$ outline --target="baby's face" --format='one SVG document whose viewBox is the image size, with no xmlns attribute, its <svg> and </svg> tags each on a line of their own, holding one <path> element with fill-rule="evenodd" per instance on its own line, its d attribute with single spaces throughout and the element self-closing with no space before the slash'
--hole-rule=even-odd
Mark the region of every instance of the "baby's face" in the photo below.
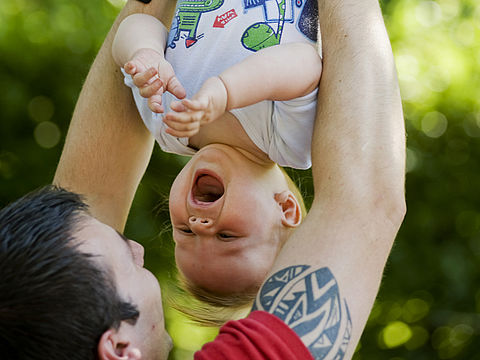
<svg viewBox="0 0 480 360">
<path fill-rule="evenodd" d="M 222 294 L 256 290 L 264 280 L 280 248 L 283 229 L 281 222 L 282 210 L 274 198 L 278 177 L 282 180 L 283 175 L 271 167 L 253 162 L 240 151 L 226 145 L 211 145 L 199 151 L 177 176 L 170 193 L 170 214 L 173 227 L 173 237 L 176 244 L 175 252 L 177 265 L 185 277 L 194 284 L 215 293 Z"/>
</svg>

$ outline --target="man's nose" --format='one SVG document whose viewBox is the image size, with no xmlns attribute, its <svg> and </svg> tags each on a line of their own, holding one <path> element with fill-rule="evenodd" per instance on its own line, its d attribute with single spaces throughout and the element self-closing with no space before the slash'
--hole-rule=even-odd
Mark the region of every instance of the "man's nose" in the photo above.
<svg viewBox="0 0 480 360">
<path fill-rule="evenodd" d="M 143 267 L 144 263 L 144 251 L 145 251 L 143 246 L 137 242 L 132 240 L 129 240 L 130 245 L 134 259 L 135 262 L 138 266 Z"/>
</svg>

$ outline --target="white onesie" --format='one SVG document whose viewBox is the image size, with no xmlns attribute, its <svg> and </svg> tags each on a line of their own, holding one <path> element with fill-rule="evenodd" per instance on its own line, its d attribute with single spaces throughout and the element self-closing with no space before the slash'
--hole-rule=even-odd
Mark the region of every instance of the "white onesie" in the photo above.
<svg viewBox="0 0 480 360">
<path fill-rule="evenodd" d="M 318 26 L 317 0 L 179 0 L 177 6 L 168 39 L 166 58 L 172 65 L 176 75 L 187 91 L 187 97 L 191 98 L 200 88 L 204 81 L 210 77 L 215 76 L 262 48 L 282 43 L 297 42 L 305 42 L 314 44 L 317 40 Z M 311 139 L 315 117 L 317 90 L 305 96 L 287 101 L 264 101 L 244 108 L 232 110 L 231 113 L 237 118 L 252 141 L 274 161 L 279 165 L 302 169 L 311 167 Z M 141 97 L 130 76 L 126 74 L 125 82 L 132 90 L 138 108 L 144 122 L 164 151 L 185 155 L 193 155 L 196 151 L 188 146 L 188 138 L 177 138 L 165 133 L 166 126 L 162 120 L 163 115 L 150 112 L 146 99 Z M 175 98 L 167 92 L 163 98 L 165 112 L 169 112 L 169 104 Z"/>
</svg>

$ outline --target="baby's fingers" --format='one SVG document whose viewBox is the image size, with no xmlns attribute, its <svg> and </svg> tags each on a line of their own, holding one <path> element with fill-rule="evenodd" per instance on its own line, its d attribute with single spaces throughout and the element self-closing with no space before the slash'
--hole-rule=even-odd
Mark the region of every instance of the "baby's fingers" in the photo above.
<svg viewBox="0 0 480 360">
<path fill-rule="evenodd" d="M 166 133 L 171 135 L 175 137 L 181 138 L 184 137 L 189 138 L 195 135 L 199 132 L 199 128 L 198 125 L 195 129 L 189 130 L 183 130 L 181 131 L 175 130 L 169 127 L 165 130 Z"/>
<path fill-rule="evenodd" d="M 179 99 L 183 99 L 186 95 L 186 91 L 176 76 L 173 76 L 170 80 L 167 85 L 166 91 L 170 92 L 171 93 L 176 97 Z"/>
<path fill-rule="evenodd" d="M 203 114 L 199 112 L 169 112 L 169 113 L 165 115 L 164 119 L 166 122 L 187 123 L 200 123 Z"/>
<path fill-rule="evenodd" d="M 178 112 L 183 112 L 187 111 L 187 108 L 181 103 L 183 102 L 177 101 L 172 101 L 170 105 L 170 107 L 173 111 Z"/>
<path fill-rule="evenodd" d="M 163 93 L 163 84 L 160 79 L 155 79 L 152 83 L 142 87 L 139 87 L 139 91 L 141 96 L 147 98 L 149 98 L 155 95 L 157 95 L 161 96 Z"/>
<path fill-rule="evenodd" d="M 165 116 L 164 123 L 169 127 L 165 130 L 169 134 L 176 137 L 190 137 L 198 133 L 200 126 L 198 122 L 188 122 L 178 121 L 171 117 Z"/>
<path fill-rule="evenodd" d="M 162 96 L 160 95 L 152 95 L 148 100 L 148 105 L 151 110 L 156 113 L 162 113 L 164 112 L 164 108 L 162 105 Z"/>
<path fill-rule="evenodd" d="M 132 76 L 136 74 L 137 70 L 137 66 L 136 65 L 133 61 L 129 61 L 124 65 L 124 69 L 126 73 L 132 75 Z"/>
<path fill-rule="evenodd" d="M 186 99 L 182 100 L 182 104 L 188 109 L 192 111 L 202 111 L 207 109 L 208 105 L 208 98 L 201 98 L 199 99 L 193 99 L 195 100 L 190 99 Z"/>
<path fill-rule="evenodd" d="M 145 86 L 153 82 L 153 81 L 158 78 L 154 78 L 157 74 L 157 70 L 154 68 L 150 68 L 145 71 L 136 73 L 133 77 L 133 81 L 134 85 L 140 88 Z"/>
</svg>

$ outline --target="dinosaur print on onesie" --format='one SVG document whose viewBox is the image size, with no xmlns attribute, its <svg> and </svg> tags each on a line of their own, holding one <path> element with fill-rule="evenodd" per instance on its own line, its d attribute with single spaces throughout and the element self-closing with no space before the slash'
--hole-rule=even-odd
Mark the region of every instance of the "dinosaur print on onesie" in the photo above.
<svg viewBox="0 0 480 360">
<path fill-rule="evenodd" d="M 187 91 L 187 97 L 193 96 L 200 88 L 204 81 L 210 77 L 218 75 L 228 68 L 243 60 L 254 52 L 270 46 L 294 42 L 315 43 L 318 27 L 318 17 L 316 9 L 316 0 L 178 0 L 168 39 L 168 44 L 165 55 L 168 62 L 173 66 L 176 75 Z M 166 93 L 163 100 L 167 112 L 170 103 L 173 99 Z"/>
<path fill-rule="evenodd" d="M 184 40 L 185 48 L 190 48 L 205 36 L 215 35 L 209 31 L 214 28 L 229 31 L 227 24 L 237 19 L 243 24 L 244 28 L 239 38 L 240 42 L 244 48 L 250 51 L 256 51 L 271 46 L 280 44 L 286 23 L 296 23 L 295 27 L 298 32 L 314 43 L 317 39 L 318 23 L 318 12 L 316 0 L 179 0 L 169 35 L 168 47 L 174 49 L 180 39 Z M 215 12 L 207 18 L 206 13 Z"/>
</svg>

